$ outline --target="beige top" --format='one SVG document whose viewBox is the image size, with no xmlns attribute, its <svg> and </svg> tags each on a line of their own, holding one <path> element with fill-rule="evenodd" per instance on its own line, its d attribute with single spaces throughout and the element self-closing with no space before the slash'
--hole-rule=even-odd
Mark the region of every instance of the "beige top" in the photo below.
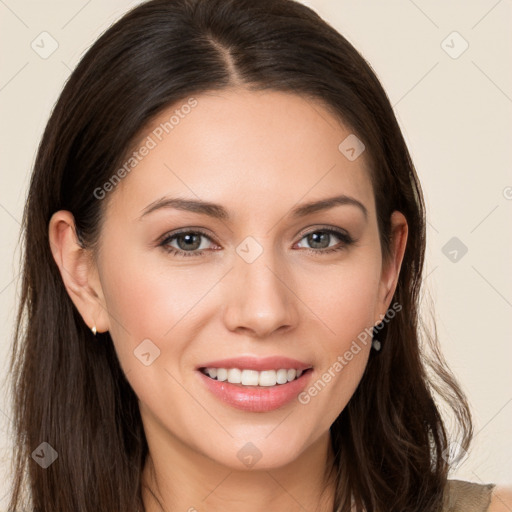
<svg viewBox="0 0 512 512">
<path fill-rule="evenodd" d="M 443 512 L 487 512 L 490 503 L 492 491 L 496 484 L 481 484 L 459 480 L 448 480 L 447 494 L 445 496 Z"/>
</svg>

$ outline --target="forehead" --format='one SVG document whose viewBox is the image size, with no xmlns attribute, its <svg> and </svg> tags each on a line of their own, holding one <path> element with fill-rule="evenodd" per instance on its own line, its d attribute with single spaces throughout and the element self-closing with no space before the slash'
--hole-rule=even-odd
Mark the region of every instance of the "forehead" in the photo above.
<svg viewBox="0 0 512 512">
<path fill-rule="evenodd" d="M 342 194 L 353 196 L 365 204 L 371 213 L 373 206 L 373 193 L 364 151 L 357 159 L 349 159 L 343 151 L 345 141 L 354 137 L 349 128 L 343 125 L 319 103 L 294 94 L 274 91 L 252 91 L 236 89 L 210 92 L 187 98 L 163 111 L 142 130 L 134 147 L 135 154 L 127 155 L 126 172 L 110 198 L 112 214 L 121 210 L 131 218 L 137 217 L 148 204 L 165 195 L 204 199 L 257 215 L 276 209 L 278 205 L 288 208 L 297 203 Z"/>
</svg>

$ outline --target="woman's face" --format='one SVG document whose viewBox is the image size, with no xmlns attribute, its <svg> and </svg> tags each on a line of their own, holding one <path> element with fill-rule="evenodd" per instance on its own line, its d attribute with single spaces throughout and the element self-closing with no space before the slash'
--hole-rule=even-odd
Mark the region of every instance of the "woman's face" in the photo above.
<svg viewBox="0 0 512 512">
<path fill-rule="evenodd" d="M 99 307 L 95 319 L 98 330 L 109 329 L 123 370 L 140 401 L 140 410 L 151 449 L 169 441 L 231 468 L 243 468 L 248 456 L 259 457 L 258 468 L 279 467 L 294 460 L 324 434 L 352 397 L 364 371 L 372 344 L 364 333 L 378 323 L 389 307 L 401 261 L 406 232 L 397 237 L 397 255 L 389 265 L 383 266 L 374 199 L 365 152 L 350 131 L 341 126 L 321 105 L 287 93 L 228 90 L 199 95 L 167 110 L 141 134 L 136 164 L 109 193 L 97 262 Z M 249 357 L 259 363 L 262 358 L 279 357 L 296 361 L 263 361 L 260 370 L 310 369 L 290 383 L 254 387 L 255 382 L 271 384 L 273 379 L 293 378 L 293 371 L 256 373 L 248 361 L 216 364 L 218 360 Z M 197 368 L 209 366 L 240 369 L 229 372 L 230 378 L 242 377 L 248 385 L 214 381 Z M 403 217 L 395 212 L 392 225 L 404 228 Z M 323 208 L 321 202 L 340 196 L 345 197 Z M 319 206 L 304 209 L 306 204 L 319 202 Z"/>
</svg>

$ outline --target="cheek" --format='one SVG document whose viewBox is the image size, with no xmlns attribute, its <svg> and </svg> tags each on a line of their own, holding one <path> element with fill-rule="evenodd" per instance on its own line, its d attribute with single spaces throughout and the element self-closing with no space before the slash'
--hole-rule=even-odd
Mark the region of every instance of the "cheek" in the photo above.
<svg viewBox="0 0 512 512">
<path fill-rule="evenodd" d="M 374 324 L 375 309 L 378 298 L 379 277 L 380 271 L 380 259 L 373 254 L 355 254 L 344 261 L 317 271 L 306 270 L 302 273 L 301 282 L 301 298 L 311 311 L 317 315 L 328 334 L 327 340 L 331 350 L 341 350 L 347 342 L 357 337 L 360 332 Z"/>
<path fill-rule="evenodd" d="M 149 258 L 141 253 L 127 249 L 122 251 L 123 259 L 109 258 L 106 250 L 101 279 L 110 321 L 110 333 L 123 368 L 126 370 L 140 363 L 133 355 L 143 341 L 150 340 L 160 351 L 154 367 L 161 366 L 172 359 L 173 366 L 178 366 L 187 341 L 194 338 L 194 334 L 200 327 L 201 300 L 220 278 L 198 266 L 171 268 L 165 264 L 165 258 Z"/>
<path fill-rule="evenodd" d="M 194 320 L 194 315 L 199 309 L 200 299 L 212 285 L 209 279 L 196 279 L 191 272 L 166 270 L 163 265 L 153 265 L 148 260 L 143 264 L 136 254 L 125 252 L 122 260 L 105 268 L 104 289 L 110 320 L 110 333 L 120 365 L 130 384 L 142 404 L 146 404 L 153 411 L 165 412 L 171 395 L 176 403 L 187 403 L 189 397 L 178 383 L 184 379 L 181 370 L 183 358 L 186 354 L 189 340 L 194 338 L 198 324 Z"/>
<path fill-rule="evenodd" d="M 318 418 L 326 428 L 333 422 L 349 401 L 356 389 L 364 372 L 371 349 L 371 329 L 374 324 L 375 307 L 377 302 L 380 268 L 378 254 L 366 254 L 359 253 L 357 257 L 351 258 L 336 266 L 317 272 L 315 276 L 302 281 L 301 297 L 320 320 L 317 324 L 322 326 L 317 347 L 318 365 L 316 375 L 300 401 L 307 406 L 312 418 Z M 303 275 L 313 276 L 311 272 Z"/>
</svg>

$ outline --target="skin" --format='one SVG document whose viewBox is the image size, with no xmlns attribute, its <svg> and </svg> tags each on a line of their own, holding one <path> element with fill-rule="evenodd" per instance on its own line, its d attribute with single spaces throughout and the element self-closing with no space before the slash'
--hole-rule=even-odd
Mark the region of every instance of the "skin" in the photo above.
<svg viewBox="0 0 512 512">
<path fill-rule="evenodd" d="M 491 501 L 488 508 L 488 512 L 510 512 L 512 509 L 512 486 L 500 486 L 502 485 L 494 487 L 491 497 Z"/>
<path fill-rule="evenodd" d="M 374 198 L 365 153 L 351 162 L 337 148 L 351 132 L 319 104 L 288 93 L 236 89 L 197 95 L 198 104 L 109 194 L 97 260 L 77 244 L 72 213 L 57 211 L 49 223 L 49 239 L 67 291 L 89 328 L 95 324 L 99 333 L 109 330 L 123 370 L 138 397 L 150 454 L 141 480 L 152 489 L 166 511 L 225 511 L 332 510 L 334 488 L 329 483 L 321 500 L 322 473 L 331 460 L 329 428 L 351 398 L 363 374 L 370 352 L 369 342 L 306 406 L 295 400 L 280 409 L 264 413 L 243 412 L 221 402 L 207 390 L 194 369 L 197 364 L 210 360 L 243 355 L 265 356 L 285 355 L 313 365 L 312 384 L 324 373 L 364 330 L 377 324 L 391 305 L 407 240 L 407 222 L 400 212 L 392 213 L 392 257 L 386 263 L 382 260 Z M 221 203 L 233 217 L 229 220 L 213 219 L 203 214 L 162 208 L 138 220 L 144 208 L 164 195 Z M 158 239 L 175 229 L 191 227 L 204 229 L 210 238 L 201 238 L 202 256 L 176 257 L 158 246 Z M 341 194 L 354 197 L 366 206 L 368 218 L 355 206 L 343 205 L 292 220 L 290 210 L 300 204 Z M 344 245 L 335 234 L 317 249 L 306 236 L 328 227 L 345 229 L 356 242 L 339 251 L 323 254 L 324 248 Z M 143 339 L 151 339 L 161 354 L 148 367 L 132 354 Z M 249 235 L 260 244 L 263 253 L 250 264 L 236 253 L 237 246 Z M 261 459 L 250 469 L 236 455 L 250 441 L 261 453 Z M 162 510 L 146 487 L 142 495 L 148 512 Z M 174 104 L 141 134 L 143 139 L 178 107 Z M 180 249 L 177 238 L 167 244 Z"/>
</svg>

